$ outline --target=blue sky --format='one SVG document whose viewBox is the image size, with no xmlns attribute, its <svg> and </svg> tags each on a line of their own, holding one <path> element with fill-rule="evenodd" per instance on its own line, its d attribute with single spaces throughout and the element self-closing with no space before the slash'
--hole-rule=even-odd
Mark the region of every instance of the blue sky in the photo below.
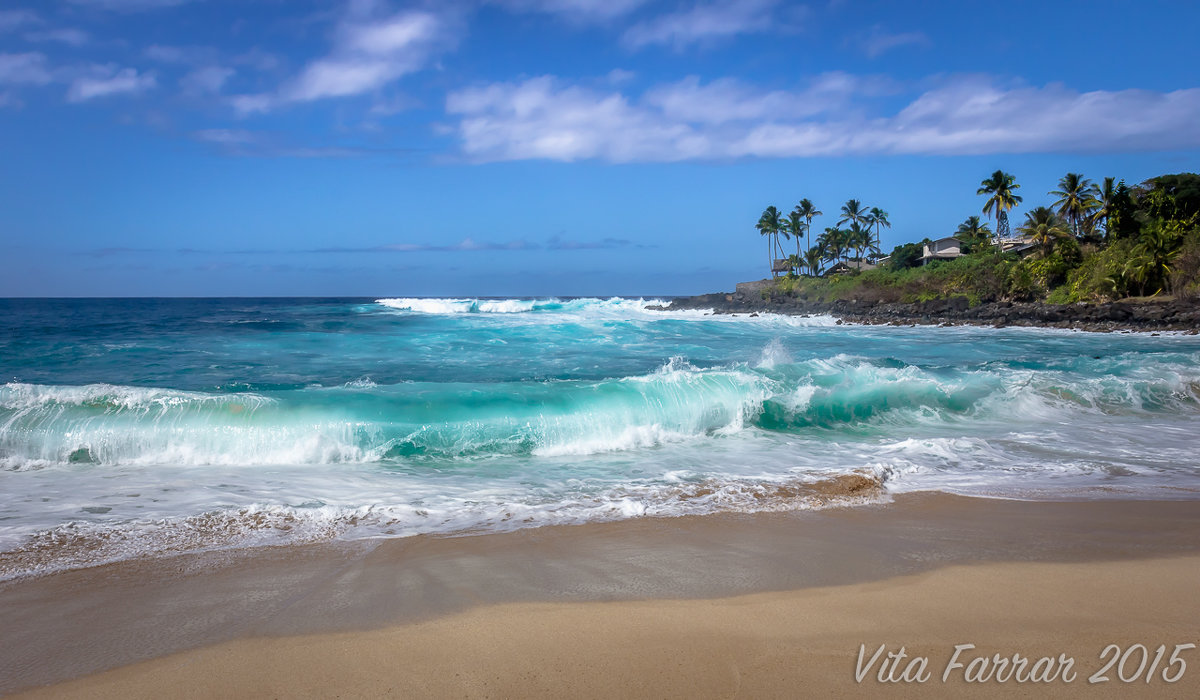
<svg viewBox="0 0 1200 700">
<path fill-rule="evenodd" d="M 1200 170 L 1199 4 L 1190 2 L 987 3 L 586 0 L 449 0 L 433 3 L 277 0 L 1 0 L 0 16 L 0 239 L 5 259 L 0 296 L 680 294 L 719 290 L 763 275 L 767 255 L 753 225 L 768 203 L 787 211 L 803 196 L 827 213 L 813 227 L 833 226 L 839 206 L 853 196 L 891 213 L 882 246 L 948 234 L 967 216 L 980 213 L 979 181 L 999 167 L 1016 175 L 1027 206 L 1050 203 L 1046 193 L 1067 170 L 1137 182 L 1156 174 Z"/>
</svg>

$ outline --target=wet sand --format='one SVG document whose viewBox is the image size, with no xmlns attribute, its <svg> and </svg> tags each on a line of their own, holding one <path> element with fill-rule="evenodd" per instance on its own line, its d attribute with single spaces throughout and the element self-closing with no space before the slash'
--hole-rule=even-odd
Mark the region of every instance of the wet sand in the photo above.
<svg viewBox="0 0 1200 700">
<path fill-rule="evenodd" d="M 955 644 L 973 643 L 986 654 L 1072 655 L 1079 677 L 1072 683 L 1039 687 L 992 683 L 967 691 L 1011 696 L 1197 696 L 1200 652 L 1182 652 L 1191 665 L 1178 685 L 1154 682 L 1087 684 L 1107 643 L 1165 645 L 1200 642 L 1200 501 L 1021 502 L 913 493 L 891 504 L 810 512 L 639 520 L 452 538 L 430 537 L 186 556 L 110 565 L 0 585 L 0 693 L 70 681 L 35 691 L 41 697 L 398 696 L 539 697 L 651 696 L 674 697 L 838 695 L 960 696 L 964 688 L 939 681 Z M 860 686 L 853 677 L 861 643 L 928 655 L 934 679 L 922 684 L 885 686 L 869 675 Z"/>
</svg>

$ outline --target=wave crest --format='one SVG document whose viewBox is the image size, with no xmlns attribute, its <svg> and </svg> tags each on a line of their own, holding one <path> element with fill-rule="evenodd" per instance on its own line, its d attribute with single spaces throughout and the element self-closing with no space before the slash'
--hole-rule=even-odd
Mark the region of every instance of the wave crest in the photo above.
<svg viewBox="0 0 1200 700">
<path fill-rule="evenodd" d="M 439 459 L 470 460 L 501 456 L 563 457 L 619 452 L 756 431 L 787 434 L 819 430 L 868 435 L 923 426 L 939 429 L 974 420 L 1000 424 L 1017 421 L 1063 422 L 1082 415 L 1131 415 L 1197 411 L 1200 406 L 1200 374 L 1190 356 L 1149 366 L 1129 357 L 1103 372 L 1019 369 L 985 365 L 969 369 L 934 368 L 844 355 L 793 362 L 783 348 L 771 344 L 757 366 L 698 368 L 679 356 L 646 374 L 595 381 L 572 380 L 506 383 L 375 385 L 365 379 L 342 386 L 257 394 L 216 394 L 106 385 L 66 386 L 0 385 L 0 465 L 19 470 L 71 464 L 206 464 L 249 465 L 384 462 Z"/>
</svg>

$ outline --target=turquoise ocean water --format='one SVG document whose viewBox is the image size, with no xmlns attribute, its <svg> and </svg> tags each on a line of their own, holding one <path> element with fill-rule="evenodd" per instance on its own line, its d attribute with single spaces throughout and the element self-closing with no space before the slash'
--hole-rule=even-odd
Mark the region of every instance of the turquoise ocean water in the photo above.
<svg viewBox="0 0 1200 700">
<path fill-rule="evenodd" d="M 1200 337 L 1178 335 L 1098 334 L 1032 329 L 838 326 L 831 317 L 732 317 L 645 309 L 659 300 L 613 299 L 461 299 L 0 300 L 0 578 L 127 558 L 197 550 L 337 539 L 478 531 L 634 517 L 805 508 L 829 504 L 803 487 L 851 473 L 878 479 L 884 489 L 831 502 L 885 500 L 894 492 L 921 490 L 1032 498 L 1197 497 L 1200 493 Z"/>
</svg>

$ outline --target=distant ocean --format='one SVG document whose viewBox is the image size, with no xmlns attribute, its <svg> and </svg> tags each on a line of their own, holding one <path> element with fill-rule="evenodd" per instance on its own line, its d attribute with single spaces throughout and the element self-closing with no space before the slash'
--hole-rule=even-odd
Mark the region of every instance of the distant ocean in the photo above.
<svg viewBox="0 0 1200 700">
<path fill-rule="evenodd" d="M 1200 336 L 1097 334 L 1052 330 L 838 325 L 832 317 L 730 316 L 647 310 L 661 300 L 613 299 L 234 299 L 0 300 L 0 578 L 129 558 L 199 550 L 355 538 L 480 531 L 636 517 L 794 509 L 885 500 L 894 492 L 921 490 L 1022 498 L 1200 497 Z M 879 488 L 830 488 L 850 475 Z"/>
</svg>

